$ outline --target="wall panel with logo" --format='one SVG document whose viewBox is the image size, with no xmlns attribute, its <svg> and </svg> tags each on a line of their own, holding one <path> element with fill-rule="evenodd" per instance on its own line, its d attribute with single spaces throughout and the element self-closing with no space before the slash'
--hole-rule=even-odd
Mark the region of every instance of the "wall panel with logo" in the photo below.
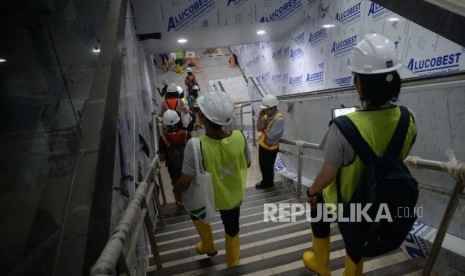
<svg viewBox="0 0 465 276">
<path fill-rule="evenodd" d="M 311 4 L 304 5 L 306 13 L 309 17 L 288 36 L 277 42 L 271 42 L 272 56 L 264 56 L 260 61 L 263 65 L 253 63 L 255 68 L 264 68 L 271 70 L 271 78 L 263 79 L 265 86 L 273 87 L 270 91 L 276 95 L 291 94 L 335 88 L 352 86 L 352 73 L 346 68 L 349 64 L 352 47 L 363 39 L 364 34 L 376 32 L 385 35 L 394 42 L 403 60 L 404 67 L 399 70 L 402 78 L 407 78 L 454 73 L 465 69 L 465 59 L 461 57 L 465 51 L 463 47 L 440 36 L 370 1 L 353 0 L 335 2 L 321 1 L 321 5 Z M 247 53 L 243 51 L 244 56 L 238 55 L 241 64 L 246 64 L 248 60 Z M 279 66 L 269 66 L 267 57 L 279 62 Z M 255 77 L 255 72 L 249 74 L 251 67 L 245 66 L 245 73 Z M 280 89 L 276 89 L 277 83 L 285 83 Z M 326 28 L 322 25 L 334 25 Z M 244 48 L 250 50 L 254 46 Z M 236 47 L 232 47 L 235 53 Z M 268 73 L 264 70 L 262 74 Z"/>
</svg>

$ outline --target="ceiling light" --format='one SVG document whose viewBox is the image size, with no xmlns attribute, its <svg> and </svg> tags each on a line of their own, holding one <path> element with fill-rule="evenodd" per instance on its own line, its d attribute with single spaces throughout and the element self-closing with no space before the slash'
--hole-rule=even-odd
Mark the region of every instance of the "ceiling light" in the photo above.
<svg viewBox="0 0 465 276">
<path fill-rule="evenodd" d="M 2 58 L 0 58 L 0 63 L 2 63 L 6 62 L 6 59 Z"/>
<path fill-rule="evenodd" d="M 187 41 L 187 39 L 182 38 L 178 40 L 178 43 L 186 43 Z"/>
<path fill-rule="evenodd" d="M 266 33 L 266 31 L 262 30 L 261 30 L 257 31 L 258 36 L 259 35 L 262 35 Z"/>
<path fill-rule="evenodd" d="M 393 18 L 389 18 L 388 21 L 393 22 L 397 22 L 399 19 L 395 17 Z"/>
<path fill-rule="evenodd" d="M 334 24 L 327 24 L 322 26 L 324 28 L 330 28 L 334 27 Z"/>
<path fill-rule="evenodd" d="M 95 53 L 99 53 L 100 51 L 100 49 L 96 44 L 93 49 L 94 54 Z"/>
</svg>

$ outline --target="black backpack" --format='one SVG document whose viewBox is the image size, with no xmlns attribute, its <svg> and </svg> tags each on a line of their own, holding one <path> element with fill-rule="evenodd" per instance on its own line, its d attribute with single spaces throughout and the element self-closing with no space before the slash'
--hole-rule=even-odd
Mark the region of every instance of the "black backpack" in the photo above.
<svg viewBox="0 0 465 276">
<path fill-rule="evenodd" d="M 367 220 L 362 216 L 361 222 L 337 222 L 347 250 L 361 257 L 372 257 L 384 254 L 400 247 L 411 229 L 417 217 L 414 210 L 418 197 L 418 183 L 412 176 L 400 157 L 400 153 L 409 127 L 410 114 L 406 107 L 400 106 L 401 117 L 387 150 L 383 156 L 377 156 L 363 138 L 353 122 L 345 116 L 341 116 L 334 119 L 335 123 L 365 165 L 361 178 L 349 204 L 360 204 L 363 208 L 368 204 L 372 204 L 366 213 L 372 221 Z M 375 221 L 379 206 L 386 203 L 393 222 L 384 219 Z M 337 190 L 338 202 L 342 202 L 340 180 L 338 175 L 337 182 Z M 349 205 L 344 205 L 343 214 L 345 218 L 349 217 L 350 209 Z M 386 209 L 381 214 L 387 214 Z M 398 210 L 402 210 L 398 217 Z"/>
<path fill-rule="evenodd" d="M 174 141 L 169 134 L 162 135 L 162 138 L 168 150 L 166 161 L 166 165 L 171 179 L 176 179 L 180 178 L 182 171 L 182 167 L 183 161 L 184 151 L 187 141 L 187 131 L 181 131 L 180 134 L 181 136 L 177 142 Z"/>
</svg>

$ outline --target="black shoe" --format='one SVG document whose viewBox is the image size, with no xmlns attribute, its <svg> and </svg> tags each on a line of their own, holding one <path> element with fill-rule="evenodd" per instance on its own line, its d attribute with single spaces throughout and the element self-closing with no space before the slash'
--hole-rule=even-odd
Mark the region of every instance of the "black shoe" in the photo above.
<svg viewBox="0 0 465 276">
<path fill-rule="evenodd" d="M 260 183 L 257 183 L 255 186 L 255 187 L 257 190 L 269 188 L 274 186 L 272 185 L 266 185 L 266 186 Z"/>
</svg>

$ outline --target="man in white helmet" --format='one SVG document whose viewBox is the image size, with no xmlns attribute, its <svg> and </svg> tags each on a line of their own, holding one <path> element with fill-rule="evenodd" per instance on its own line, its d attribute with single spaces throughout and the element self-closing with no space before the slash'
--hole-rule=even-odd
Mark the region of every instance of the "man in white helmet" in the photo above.
<svg viewBox="0 0 465 276">
<path fill-rule="evenodd" d="M 159 158 L 160 162 L 166 162 L 166 166 L 168 170 L 173 188 L 174 193 L 174 188 L 178 181 L 181 175 L 183 160 L 184 149 L 188 140 L 192 137 L 188 131 L 182 130 L 181 120 L 177 112 L 173 110 L 169 109 L 164 114 L 162 119 L 164 128 L 164 130 L 159 139 Z M 180 201 L 175 201 L 178 206 L 182 205 Z"/>
<path fill-rule="evenodd" d="M 402 65 L 394 44 L 384 36 L 376 34 L 369 34 L 353 48 L 349 69 L 354 73 L 354 84 L 362 104 L 362 109 L 346 115 L 358 130 L 371 149 L 383 155 L 390 142 L 401 116 L 401 108 L 394 104 L 400 94 L 401 82 L 400 77 L 397 71 Z M 340 187 L 340 197 L 343 204 L 348 203 L 357 187 L 363 170 L 365 166 L 336 124 L 331 124 L 326 135 L 324 162 L 312 185 L 307 191 L 308 201 L 312 206 L 312 216 L 315 217 L 316 203 L 338 204 L 337 188 L 337 181 Z M 311 222 L 312 232 L 313 251 L 304 252 L 303 258 L 304 266 L 320 275 L 330 275 L 329 257 L 330 247 L 330 223 L 320 220 Z M 345 258 L 345 275 L 363 275 L 363 260 L 357 253 L 347 250 Z M 407 117 L 407 133 L 400 153 L 402 160 L 406 157 L 415 140 L 416 130 L 413 117 Z M 351 240 L 350 236 L 343 239 Z"/>
<path fill-rule="evenodd" d="M 173 83 L 169 83 L 167 87 L 166 92 L 165 99 L 162 103 L 162 105 L 158 114 L 158 117 L 161 118 L 165 112 L 165 111 L 170 109 L 176 111 L 180 117 L 181 115 L 182 117 L 182 113 L 186 114 L 190 113 L 188 108 L 180 98 L 181 91 L 182 93 L 182 88 Z"/>
<path fill-rule="evenodd" d="M 199 109 L 198 116 L 201 124 L 205 126 L 205 133 L 199 137 L 201 148 L 201 158 L 200 167 L 211 174 L 214 188 L 215 206 L 220 213 L 225 230 L 225 240 L 226 262 L 228 267 L 239 266 L 239 225 L 240 207 L 243 200 L 247 178 L 247 170 L 251 163 L 249 149 L 245 137 L 240 130 L 227 131 L 222 128 L 232 122 L 234 108 L 232 102 L 224 93 L 214 91 L 198 98 Z M 206 254 L 211 257 L 217 254 L 217 250 L 214 244 L 212 231 L 210 225 L 191 215 L 201 241 L 194 246 L 198 254 Z M 181 178 L 176 187 L 177 198 L 181 198 L 182 193 L 190 186 L 196 172 L 192 142 L 190 141 L 186 146 Z"/>
<path fill-rule="evenodd" d="M 193 86 L 196 85 L 198 86 L 198 83 L 191 67 L 188 67 L 186 70 L 187 76 L 185 78 L 185 84 L 187 87 L 189 93 L 190 93 Z"/>
<path fill-rule="evenodd" d="M 260 131 L 259 142 L 259 164 L 262 176 L 262 180 L 255 185 L 256 189 L 262 189 L 272 187 L 274 184 L 274 165 L 279 149 L 279 141 L 284 133 L 285 121 L 282 113 L 277 109 L 278 101 L 274 95 L 269 94 L 262 98 L 261 106 L 261 110 L 258 115 L 257 124 L 257 130 Z"/>
</svg>

